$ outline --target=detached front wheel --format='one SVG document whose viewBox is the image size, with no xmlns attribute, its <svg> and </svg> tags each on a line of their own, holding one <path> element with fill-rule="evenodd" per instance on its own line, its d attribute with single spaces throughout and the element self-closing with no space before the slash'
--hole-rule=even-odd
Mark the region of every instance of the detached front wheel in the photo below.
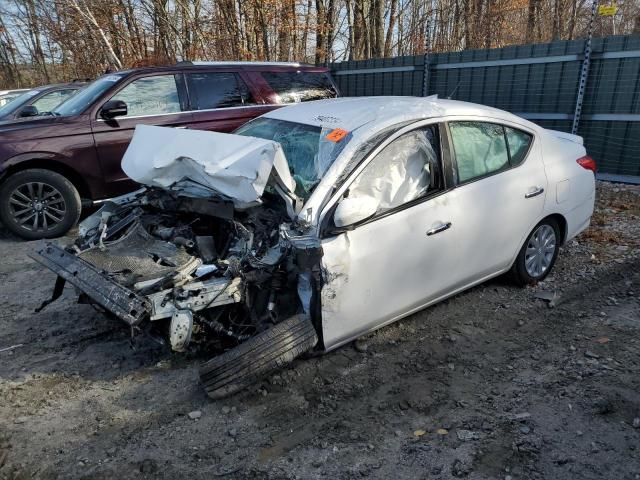
<svg viewBox="0 0 640 480">
<path fill-rule="evenodd" d="M 210 397 L 214 399 L 224 398 L 249 386 L 271 372 L 285 366 L 302 354 L 312 349 L 318 341 L 315 329 L 310 319 L 304 315 L 296 315 L 260 333 L 233 349 L 215 357 L 202 365 L 200 369 L 200 379 Z"/>
<path fill-rule="evenodd" d="M 28 169 L 14 174 L 7 178 L 0 186 L 0 219 L 7 229 L 24 239 L 32 240 L 62 236 L 78 221 L 81 210 L 81 201 L 78 191 L 68 179 L 58 173 L 44 169 Z"/>
</svg>

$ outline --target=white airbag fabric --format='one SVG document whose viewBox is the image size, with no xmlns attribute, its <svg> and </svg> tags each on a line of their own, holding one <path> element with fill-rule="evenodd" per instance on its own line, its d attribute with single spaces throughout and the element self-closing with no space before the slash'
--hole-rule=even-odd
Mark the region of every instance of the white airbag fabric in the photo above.
<svg viewBox="0 0 640 480">
<path fill-rule="evenodd" d="M 232 200 L 238 205 L 245 205 L 258 201 L 262 195 L 272 170 L 275 168 L 280 181 L 292 193 L 295 189 L 295 183 L 290 174 L 285 156 L 279 143 L 258 138 L 222 133 L 138 125 L 122 161 L 122 169 L 132 180 L 148 186 L 177 189 L 184 195 L 198 197 L 210 197 L 213 191 Z"/>
<path fill-rule="evenodd" d="M 375 157 L 352 184 L 349 189 L 349 198 L 372 197 L 379 201 L 378 211 L 382 211 L 397 207 L 421 196 L 427 191 L 430 185 L 433 165 L 436 165 L 437 157 L 426 131 L 419 130 L 403 135 L 390 144 Z"/>
</svg>

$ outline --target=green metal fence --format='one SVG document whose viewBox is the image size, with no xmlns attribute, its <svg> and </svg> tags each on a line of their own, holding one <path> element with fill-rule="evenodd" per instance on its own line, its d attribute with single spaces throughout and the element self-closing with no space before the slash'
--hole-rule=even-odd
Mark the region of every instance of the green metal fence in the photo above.
<svg viewBox="0 0 640 480">
<path fill-rule="evenodd" d="M 480 103 L 507 110 L 549 128 L 565 131 L 571 131 L 584 53 L 585 41 L 577 40 L 483 50 L 472 50 L 426 55 L 342 62 L 331 65 L 333 75 L 344 96 L 411 95 L 419 96 L 436 94 L 440 97 Z M 591 59 L 580 120 L 577 133 L 584 137 L 588 152 L 597 160 L 600 172 L 614 179 L 640 180 L 640 36 L 613 36 L 593 40 Z"/>
</svg>

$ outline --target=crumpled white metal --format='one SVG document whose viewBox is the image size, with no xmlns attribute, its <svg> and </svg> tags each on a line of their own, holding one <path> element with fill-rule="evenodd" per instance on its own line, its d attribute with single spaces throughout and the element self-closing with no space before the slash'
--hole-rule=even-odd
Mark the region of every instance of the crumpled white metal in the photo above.
<svg viewBox="0 0 640 480">
<path fill-rule="evenodd" d="M 123 171 L 135 181 L 148 186 L 177 189 L 184 195 L 196 197 L 211 197 L 213 191 L 231 200 L 238 206 L 245 206 L 259 201 L 273 169 L 275 169 L 279 182 L 290 192 L 295 192 L 295 182 L 291 176 L 282 148 L 277 142 L 256 138 L 222 133 L 139 125 L 121 163 Z"/>
</svg>

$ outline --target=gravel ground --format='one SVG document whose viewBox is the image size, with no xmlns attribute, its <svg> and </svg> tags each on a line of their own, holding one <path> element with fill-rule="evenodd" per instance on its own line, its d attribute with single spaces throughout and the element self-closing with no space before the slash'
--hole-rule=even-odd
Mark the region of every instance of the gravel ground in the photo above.
<svg viewBox="0 0 640 480">
<path fill-rule="evenodd" d="M 198 359 L 170 353 L 147 338 L 130 339 L 126 329 L 86 305 L 76 305 L 73 289 L 67 288 L 62 299 L 37 315 L 32 310 L 50 295 L 55 276 L 26 257 L 35 244 L 0 238 L 0 479 L 29 478 L 265 478 L 274 479 L 353 478 L 586 479 L 640 479 L 640 187 L 599 183 L 597 210 L 590 229 L 564 247 L 551 277 L 534 287 L 518 289 L 502 279 L 493 280 L 326 355 L 301 360 L 248 391 L 222 401 L 210 401 L 197 383 Z"/>
</svg>

